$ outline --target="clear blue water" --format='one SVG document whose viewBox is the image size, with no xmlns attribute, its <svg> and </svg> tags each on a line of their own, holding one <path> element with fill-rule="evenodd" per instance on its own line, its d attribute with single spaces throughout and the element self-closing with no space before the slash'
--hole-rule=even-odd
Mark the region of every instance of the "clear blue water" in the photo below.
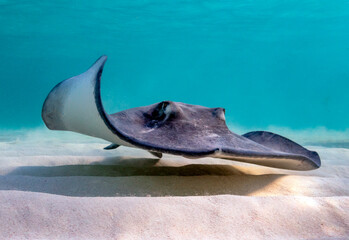
<svg viewBox="0 0 349 240">
<path fill-rule="evenodd" d="M 109 56 L 102 78 L 102 96 L 107 112 L 113 112 L 166 100 L 178 101 L 212 107 L 225 107 L 228 123 L 251 129 L 263 129 L 269 126 L 277 126 L 300 130 L 322 127 L 332 130 L 343 131 L 348 128 L 349 116 L 349 2 L 340 0 L 332 1 L 294 1 L 266 0 L 248 1 L 244 0 L 228 1 L 125 1 L 114 0 L 93 1 L 28 1 L 0 0 L 0 73 L 0 129 L 29 128 L 43 126 L 40 113 L 43 101 L 53 86 L 64 79 L 84 72 L 102 53 Z"/>
</svg>

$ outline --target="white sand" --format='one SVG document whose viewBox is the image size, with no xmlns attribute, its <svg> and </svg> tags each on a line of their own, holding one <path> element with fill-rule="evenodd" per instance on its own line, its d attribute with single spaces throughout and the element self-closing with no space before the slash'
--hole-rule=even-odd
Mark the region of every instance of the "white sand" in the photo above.
<svg viewBox="0 0 349 240">
<path fill-rule="evenodd" d="M 337 148 L 309 147 L 320 154 L 323 165 L 320 169 L 308 172 L 287 171 L 211 158 L 199 159 L 188 159 L 166 155 L 159 162 L 146 152 L 122 147 L 116 150 L 106 151 L 101 149 L 108 144 L 94 139 L 63 133 L 45 131 L 27 133 L 2 135 L 0 139 L 0 239 L 202 239 L 349 239 L 349 149 Z"/>
</svg>

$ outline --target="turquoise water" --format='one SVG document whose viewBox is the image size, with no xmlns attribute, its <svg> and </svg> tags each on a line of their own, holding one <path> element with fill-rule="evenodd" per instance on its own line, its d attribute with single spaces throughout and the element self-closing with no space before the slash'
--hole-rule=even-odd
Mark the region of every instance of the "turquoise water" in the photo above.
<svg viewBox="0 0 349 240">
<path fill-rule="evenodd" d="M 225 107 L 228 124 L 250 129 L 263 129 L 274 126 L 298 130 L 319 128 L 342 132 L 349 128 L 349 1 L 264 1 L 116 1 L 12 1 L 0 0 L 0 69 L 1 73 L 0 102 L 0 129 L 34 128 L 43 126 L 40 113 L 43 101 L 53 86 L 64 79 L 82 73 L 101 55 L 105 54 L 109 56 L 102 78 L 102 98 L 106 109 L 109 113 L 133 107 L 146 105 L 165 100 L 178 101 L 212 107 Z"/>
</svg>

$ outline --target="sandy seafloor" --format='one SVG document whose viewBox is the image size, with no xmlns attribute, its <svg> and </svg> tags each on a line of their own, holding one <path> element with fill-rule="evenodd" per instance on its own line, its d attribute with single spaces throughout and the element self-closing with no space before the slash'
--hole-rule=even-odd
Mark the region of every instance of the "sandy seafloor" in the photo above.
<svg viewBox="0 0 349 240">
<path fill-rule="evenodd" d="M 317 170 L 305 172 L 289 171 L 211 158 L 191 159 L 167 155 L 158 160 L 145 151 L 123 147 L 108 151 L 102 149 L 109 144 L 101 140 L 68 133 L 42 130 L 38 131 L 16 131 L 2 132 L 0 136 L 0 239 L 349 239 L 349 149 L 332 147 L 306 146 L 320 154 L 323 166 Z"/>
</svg>

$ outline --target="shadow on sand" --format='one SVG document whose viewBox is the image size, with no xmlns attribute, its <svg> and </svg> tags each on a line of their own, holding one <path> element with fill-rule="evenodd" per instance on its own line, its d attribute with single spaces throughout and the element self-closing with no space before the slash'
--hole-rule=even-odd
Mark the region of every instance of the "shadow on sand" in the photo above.
<svg viewBox="0 0 349 240">
<path fill-rule="evenodd" d="M 0 177 L 0 190 L 14 190 L 40 192 L 70 196 L 84 196 L 88 197 L 107 196 L 195 196 L 224 194 L 241 195 L 249 195 L 263 188 L 284 175 L 280 174 L 252 175 L 247 174 L 232 165 L 204 164 L 193 164 L 182 166 L 158 166 L 159 159 L 145 158 L 134 158 L 112 157 L 87 165 L 68 165 L 47 167 L 37 166 L 25 166 L 17 168 L 7 175 Z"/>
</svg>

